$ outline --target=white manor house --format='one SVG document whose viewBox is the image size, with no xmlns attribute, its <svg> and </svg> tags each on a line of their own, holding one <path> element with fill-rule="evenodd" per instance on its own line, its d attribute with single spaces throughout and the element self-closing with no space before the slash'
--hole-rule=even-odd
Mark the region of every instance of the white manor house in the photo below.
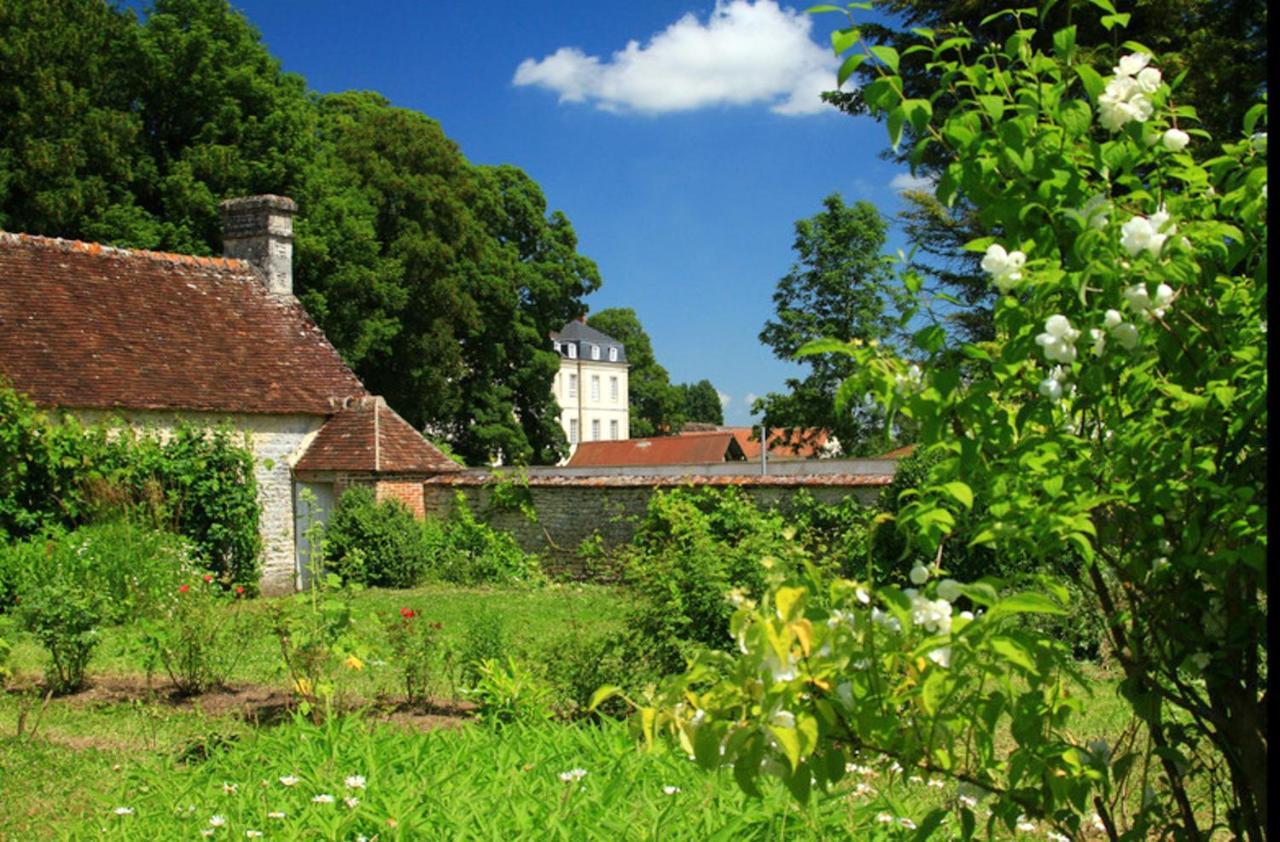
<svg viewBox="0 0 1280 842">
<path fill-rule="evenodd" d="M 561 423 L 570 445 L 570 456 L 582 441 L 624 440 L 629 438 L 628 366 L 624 344 L 586 324 L 584 317 L 566 324 L 560 331 L 550 334 L 553 347 L 561 357 L 560 369 L 553 382 L 553 393 L 561 409 Z"/>
</svg>

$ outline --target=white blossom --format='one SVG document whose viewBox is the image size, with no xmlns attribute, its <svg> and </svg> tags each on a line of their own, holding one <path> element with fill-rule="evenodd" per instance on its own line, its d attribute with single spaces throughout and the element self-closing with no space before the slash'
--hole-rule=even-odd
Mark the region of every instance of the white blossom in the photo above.
<svg viewBox="0 0 1280 842">
<path fill-rule="evenodd" d="M 347 788 L 358 789 L 364 789 L 366 784 L 366 780 L 364 776 L 358 775 L 353 775 L 346 777 L 344 783 Z"/>
<path fill-rule="evenodd" d="M 891 823 L 894 821 L 894 817 L 890 814 L 886 812 L 882 812 L 876 815 L 876 821 L 880 823 Z"/>
<path fill-rule="evenodd" d="M 951 646 L 944 646 L 929 652 L 927 656 L 929 660 L 943 668 L 948 668 L 951 660 Z"/>
<path fill-rule="evenodd" d="M 335 798 L 332 794 L 322 793 L 316 795 L 311 799 L 313 803 L 324 804 L 330 804 L 335 802 Z"/>
<path fill-rule="evenodd" d="M 952 603 L 962 595 L 960 583 L 953 579 L 948 578 L 942 580 L 937 587 L 937 593 L 940 598 Z"/>
<path fill-rule="evenodd" d="M 274 811 L 266 813 L 269 819 L 280 820 L 286 818 L 286 813 L 282 811 Z"/>
<path fill-rule="evenodd" d="M 909 576 L 912 583 L 916 585 L 923 585 L 929 578 L 929 572 L 927 568 L 922 565 L 918 564 L 911 569 Z"/>
<path fill-rule="evenodd" d="M 359 799 L 354 797 L 345 797 L 344 802 L 347 807 L 351 809 L 355 809 L 360 803 Z"/>
<path fill-rule="evenodd" d="M 1134 76 L 1147 67 L 1151 59 L 1150 55 L 1143 53 L 1134 53 L 1121 57 L 1117 66 L 1112 69 L 1115 76 L 1123 78 Z"/>
<path fill-rule="evenodd" d="M 1123 323 L 1112 330 L 1111 335 L 1127 350 L 1133 350 L 1137 345 L 1139 341 L 1139 334 L 1135 325 L 1127 323 Z"/>
<path fill-rule="evenodd" d="M 1108 82 L 1103 92 L 1098 98 L 1100 124 L 1110 131 L 1115 132 L 1131 121 L 1144 122 L 1150 118 L 1154 111 L 1154 107 L 1139 81 L 1129 76 L 1117 76 Z M 1158 88 L 1158 75 L 1156 83 Z"/>
<path fill-rule="evenodd" d="M 575 768 L 573 769 L 559 774 L 559 777 L 562 782 L 575 782 L 580 780 L 587 775 L 587 770 L 580 768 Z"/>
<path fill-rule="evenodd" d="M 1164 147 L 1169 150 L 1174 152 L 1178 152 L 1184 149 L 1188 144 L 1190 140 L 1190 136 L 1185 132 L 1173 126 L 1165 132 L 1161 139 Z"/>
<path fill-rule="evenodd" d="M 295 785 L 299 782 L 299 778 L 292 775 L 287 775 L 279 778 L 279 782 L 286 787 L 291 787 Z"/>
<path fill-rule="evenodd" d="M 1089 335 L 1093 343 L 1091 350 L 1094 356 L 1100 357 L 1104 354 L 1107 335 L 1105 330 L 1097 328 L 1089 328 Z"/>
<path fill-rule="evenodd" d="M 226 823 L 225 817 L 221 815 L 213 815 L 209 820 L 210 825 L 215 828 L 224 826 Z"/>
<path fill-rule="evenodd" d="M 1137 89 L 1145 94 L 1150 94 L 1154 93 L 1159 89 L 1162 79 L 1161 71 L 1153 67 L 1145 67 L 1134 76 Z"/>
<path fill-rule="evenodd" d="M 902 817 L 898 819 L 898 823 L 905 828 L 909 830 L 915 830 L 917 826 L 914 821 L 907 817 Z"/>
<path fill-rule="evenodd" d="M 1037 336 L 1035 341 L 1042 346 L 1045 357 L 1051 361 L 1068 364 L 1074 361 L 1076 357 L 1076 351 L 1074 344 L 1080 335 L 1079 331 L 1073 328 L 1068 318 L 1060 314 L 1055 314 L 1047 319 L 1045 323 L 1045 331 Z"/>
<path fill-rule="evenodd" d="M 1006 292 L 1022 278 L 1020 269 L 1025 265 L 1026 255 L 1020 251 L 1007 252 L 1003 247 L 997 244 L 993 244 L 987 249 L 981 264 L 982 269 L 991 275 L 993 284 L 1002 292 Z"/>
<path fill-rule="evenodd" d="M 665 795 L 671 796 L 675 795 L 681 791 L 680 787 L 671 785 L 667 785 L 662 788 Z"/>
<path fill-rule="evenodd" d="M 1163 318 L 1167 309 L 1174 297 L 1174 291 L 1165 283 L 1158 284 L 1154 296 L 1150 294 L 1145 284 L 1140 283 L 1132 286 L 1125 290 L 1124 295 L 1127 304 L 1137 313 L 1147 320 Z"/>
<path fill-rule="evenodd" d="M 795 728 L 795 716 L 791 712 L 784 710 L 780 710 L 771 717 L 770 723 L 779 727 L 791 729 Z"/>
<path fill-rule="evenodd" d="M 134 815 L 134 809 L 126 806 L 119 806 L 112 811 L 116 815 L 123 816 Z"/>
</svg>

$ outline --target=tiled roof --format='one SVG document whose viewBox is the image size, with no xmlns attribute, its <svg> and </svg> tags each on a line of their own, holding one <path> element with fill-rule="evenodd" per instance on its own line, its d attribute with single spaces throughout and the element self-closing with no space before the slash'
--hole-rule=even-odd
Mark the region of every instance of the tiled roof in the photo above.
<svg viewBox="0 0 1280 842">
<path fill-rule="evenodd" d="M 915 447 L 914 443 L 903 446 L 879 455 L 873 458 L 880 459 L 899 459 L 909 457 L 914 451 Z"/>
<path fill-rule="evenodd" d="M 567 464 L 568 467 L 604 467 L 712 463 L 743 460 L 742 450 L 731 432 L 716 431 L 689 433 L 671 436 L 607 441 L 581 442 Z"/>
<path fill-rule="evenodd" d="M 264 414 L 331 414 L 333 399 L 366 395 L 366 390 L 294 298 L 271 295 L 249 264 L 243 261 L 111 248 L 97 244 L 0 232 L 0 374 L 40 405 L 79 408 L 157 409 Z"/>
<path fill-rule="evenodd" d="M 529 476 L 526 481 L 530 487 L 590 487 L 595 488 L 620 487 L 677 487 L 693 484 L 700 486 L 780 487 L 785 488 L 820 487 L 879 487 L 889 485 L 893 478 L 891 474 L 817 474 L 795 475 L 764 475 L 745 473 L 741 475 L 714 476 L 695 474 L 675 476 L 645 475 L 578 476 Z M 422 482 L 428 486 L 481 486 L 494 481 L 492 476 L 472 473 L 428 477 Z"/>
<path fill-rule="evenodd" d="M 792 429 L 777 427 L 770 429 L 768 458 L 773 459 L 800 459 L 817 458 L 823 455 L 823 450 L 830 440 L 829 430 L 815 428 Z M 756 427 L 729 427 L 721 428 L 732 432 L 749 461 L 760 461 L 760 442 L 758 438 L 752 439 L 752 435 L 756 433 Z M 794 443 L 788 443 L 788 432 L 794 436 Z"/>
<path fill-rule="evenodd" d="M 379 397 L 368 397 L 354 400 L 323 425 L 295 467 L 295 471 L 338 471 L 384 473 L 433 473 L 456 472 L 462 469 L 427 441 Z"/>
</svg>

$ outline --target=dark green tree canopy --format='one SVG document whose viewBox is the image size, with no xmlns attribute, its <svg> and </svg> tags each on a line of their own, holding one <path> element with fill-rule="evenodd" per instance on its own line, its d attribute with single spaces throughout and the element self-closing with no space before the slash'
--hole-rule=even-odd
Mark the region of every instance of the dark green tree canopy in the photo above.
<svg viewBox="0 0 1280 842">
<path fill-rule="evenodd" d="M 634 438 L 671 434 L 678 431 L 683 422 L 681 394 L 671 384 L 667 370 L 656 361 L 650 339 L 641 324 L 634 310 L 630 308 L 608 308 L 588 316 L 589 325 L 623 343 L 628 361 L 629 419 L 630 435 Z"/>
<path fill-rule="evenodd" d="M 724 425 L 723 406 L 718 392 L 709 379 L 703 379 L 694 384 L 679 384 L 677 388 L 681 394 L 682 413 L 686 422 L 697 422 Z"/>
<path fill-rule="evenodd" d="M 896 305 L 892 298 L 889 267 L 883 252 L 887 224 L 873 205 L 861 201 L 847 206 L 838 193 L 825 198 L 823 212 L 797 222 L 794 246 L 797 261 L 780 281 L 774 294 L 775 318 L 767 322 L 759 337 L 781 359 L 790 360 L 807 342 L 825 338 L 868 341 L 891 339 L 894 334 Z M 837 415 L 834 407 L 837 388 L 850 373 L 846 356 L 821 355 L 802 358 L 809 371 L 806 377 L 787 379 L 787 393 L 771 393 L 758 400 L 752 410 L 763 413 L 768 425 L 798 429 L 821 428 L 833 431 L 845 454 L 859 453 L 882 428 L 878 415 L 858 406 Z"/>
<path fill-rule="evenodd" d="M 517 167 L 473 167 L 435 121 L 368 92 L 310 95 L 301 77 L 284 73 L 253 27 L 224 0 L 157 0 L 141 14 L 104 0 L 6 0 L 0 3 L 0 228 L 196 254 L 221 252 L 219 200 L 267 192 L 297 199 L 295 292 L 349 364 L 406 419 L 445 441 L 468 462 L 555 462 L 566 448 L 550 389 L 559 362 L 548 346 L 549 333 L 583 310 L 581 298 L 601 285 L 595 263 L 577 253 L 577 238 L 564 214 L 550 212 L 539 186 Z"/>
</svg>

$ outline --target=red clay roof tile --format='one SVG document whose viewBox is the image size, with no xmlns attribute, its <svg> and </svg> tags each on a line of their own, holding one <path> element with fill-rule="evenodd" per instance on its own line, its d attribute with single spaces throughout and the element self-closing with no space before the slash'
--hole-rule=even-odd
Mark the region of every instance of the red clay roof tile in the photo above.
<svg viewBox="0 0 1280 842">
<path fill-rule="evenodd" d="M 118 249 L 91 243 L 0 232 L 0 373 L 40 405 L 79 408 L 160 409 L 266 414 L 331 414 L 331 400 L 368 393 L 296 300 L 271 295 L 248 263 L 240 260 Z"/>
<path fill-rule="evenodd" d="M 744 460 L 742 451 L 731 432 L 714 431 L 687 433 L 671 436 L 606 441 L 581 442 L 566 466 L 572 467 L 610 467 L 708 463 Z"/>
<path fill-rule="evenodd" d="M 379 397 L 368 397 L 355 400 L 326 422 L 295 467 L 295 471 L 336 471 L 382 473 L 436 473 L 456 472 L 462 469 L 427 441 Z"/>
</svg>

